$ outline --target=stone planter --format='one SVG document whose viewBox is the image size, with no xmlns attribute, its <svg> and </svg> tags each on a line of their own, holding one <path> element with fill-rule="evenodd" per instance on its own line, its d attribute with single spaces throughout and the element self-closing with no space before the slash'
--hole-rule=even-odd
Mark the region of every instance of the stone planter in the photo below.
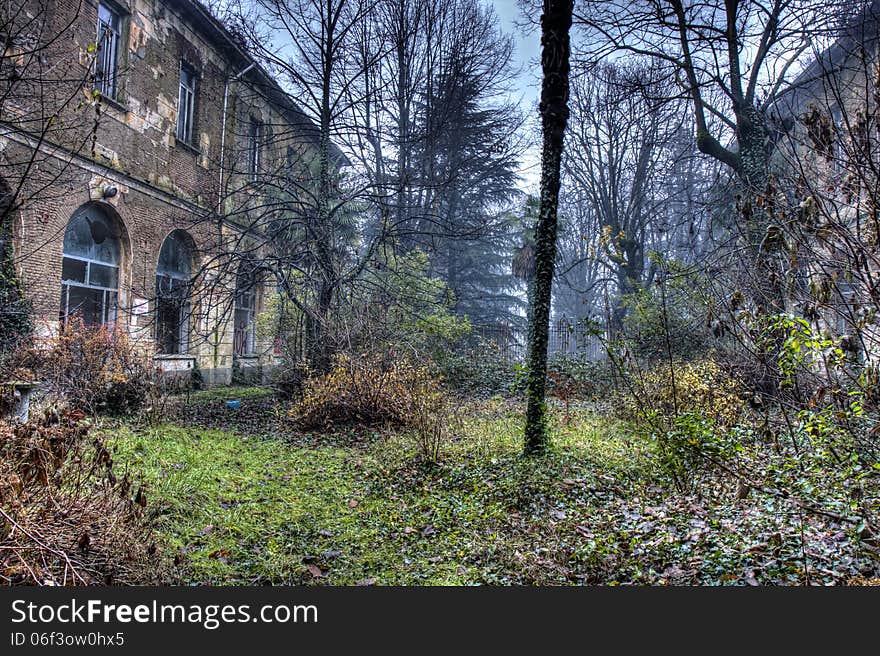
<svg viewBox="0 0 880 656">
<path fill-rule="evenodd" d="M 11 392 L 12 400 L 11 410 L 9 414 L 14 423 L 25 423 L 29 421 L 30 415 L 30 403 L 33 390 L 38 387 L 38 383 L 34 382 L 18 381 L 9 381 L 5 382 L 0 382 L 0 392 L 5 393 Z"/>
</svg>

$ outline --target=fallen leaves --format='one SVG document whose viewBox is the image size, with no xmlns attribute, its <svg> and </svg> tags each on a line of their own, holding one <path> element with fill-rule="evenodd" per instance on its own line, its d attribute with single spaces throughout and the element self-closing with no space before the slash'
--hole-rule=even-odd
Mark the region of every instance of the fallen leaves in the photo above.
<svg viewBox="0 0 880 656">
<path fill-rule="evenodd" d="M 229 564 L 229 558 L 230 554 L 229 550 L 225 549 L 216 549 L 208 554 L 208 558 L 215 559 L 219 562 L 225 564 Z"/>
<path fill-rule="evenodd" d="M 156 458 L 153 474 L 144 479 L 145 489 L 167 509 L 159 521 L 164 528 L 173 522 L 172 535 L 187 546 L 176 557 L 182 576 L 201 581 L 376 585 L 454 584 L 718 584 L 739 585 L 804 583 L 806 569 L 812 583 L 846 582 L 859 575 L 876 577 L 850 527 L 824 521 L 802 521 L 781 502 L 768 504 L 756 492 L 737 502 L 733 485 L 687 495 L 661 485 L 632 453 L 637 446 L 596 432 L 604 448 L 592 449 L 589 429 L 565 438 L 571 441 L 549 460 L 525 465 L 518 456 L 518 440 L 476 444 L 466 430 L 441 467 L 428 470 L 398 457 L 391 434 L 354 447 L 351 434 L 315 433 L 290 441 L 252 439 L 246 443 L 237 436 L 206 431 L 194 434 L 178 427 L 172 437 L 145 441 L 148 452 L 135 454 L 138 459 Z M 478 428 L 484 434 L 518 430 L 518 423 L 497 412 Z"/>
<path fill-rule="evenodd" d="M 589 538 L 595 537 L 593 533 L 588 527 L 581 525 L 575 526 L 575 532 L 582 536 L 582 537 Z"/>
</svg>

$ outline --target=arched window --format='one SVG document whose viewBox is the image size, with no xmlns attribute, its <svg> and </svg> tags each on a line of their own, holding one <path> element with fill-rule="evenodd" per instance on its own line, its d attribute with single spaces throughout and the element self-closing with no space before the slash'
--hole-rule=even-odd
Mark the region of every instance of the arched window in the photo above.
<svg viewBox="0 0 880 656">
<path fill-rule="evenodd" d="M 189 300 L 192 271 L 193 251 L 190 238 L 184 231 L 176 230 L 166 237 L 161 248 L 156 277 L 156 337 L 160 351 L 164 354 L 182 354 L 187 352 L 189 347 L 189 319 L 191 312 L 191 306 Z"/>
<path fill-rule="evenodd" d="M 249 262 L 242 262 L 239 267 L 236 279 L 236 289 L 234 301 L 234 354 L 239 356 L 246 355 L 251 355 L 255 353 L 255 329 L 256 295 L 257 286 L 256 275 L 253 265 Z"/>
<path fill-rule="evenodd" d="M 121 246 L 120 241 L 121 231 L 119 225 L 98 206 L 89 206 L 74 214 L 67 226 L 63 246 L 61 307 L 60 318 L 63 323 L 72 315 L 79 316 L 86 326 L 98 326 L 112 324 L 116 318 Z"/>
</svg>

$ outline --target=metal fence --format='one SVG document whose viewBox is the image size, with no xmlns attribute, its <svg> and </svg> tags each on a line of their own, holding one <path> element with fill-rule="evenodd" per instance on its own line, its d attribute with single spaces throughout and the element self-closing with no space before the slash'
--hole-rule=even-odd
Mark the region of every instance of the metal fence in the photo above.
<svg viewBox="0 0 880 656">
<path fill-rule="evenodd" d="M 592 361 L 602 360 L 606 354 L 605 347 L 600 336 L 566 320 L 558 320 L 550 323 L 548 339 L 548 356 L 561 355 Z M 470 349 L 484 349 L 487 341 L 492 343 L 492 355 L 506 362 L 524 362 L 527 354 L 527 332 L 525 327 L 511 324 L 491 324 L 487 325 L 474 325 L 471 335 L 480 339 L 470 341 Z M 288 357 L 295 359 L 305 359 L 305 322 L 302 314 L 293 314 L 281 322 L 279 333 L 275 343 L 274 353 L 277 357 L 284 351 Z"/>
<path fill-rule="evenodd" d="M 566 320 L 559 320 L 550 323 L 548 339 L 548 356 L 561 355 L 595 361 L 603 358 L 606 352 L 600 336 Z M 526 358 L 526 328 L 505 324 L 486 325 L 474 326 L 474 333 L 484 339 L 493 343 L 497 349 L 498 356 L 508 362 L 521 362 Z"/>
</svg>

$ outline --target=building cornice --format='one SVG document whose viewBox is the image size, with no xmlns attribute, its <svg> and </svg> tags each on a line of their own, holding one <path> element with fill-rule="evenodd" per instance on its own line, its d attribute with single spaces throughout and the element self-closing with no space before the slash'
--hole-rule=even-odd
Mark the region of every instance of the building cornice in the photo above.
<svg viewBox="0 0 880 656">
<path fill-rule="evenodd" d="M 66 164 L 75 166 L 90 173 L 98 175 L 183 210 L 195 213 L 204 218 L 211 216 L 211 210 L 202 205 L 179 196 L 147 181 L 96 161 L 57 144 L 41 140 L 9 123 L 0 121 L 0 137 L 21 145 Z"/>
<path fill-rule="evenodd" d="M 93 175 L 98 175 L 106 179 L 182 210 L 196 215 L 197 220 L 219 219 L 227 226 L 241 233 L 250 233 L 254 230 L 228 216 L 219 217 L 212 209 L 174 194 L 145 180 L 103 164 L 55 143 L 44 141 L 4 121 L 0 121 L 0 139 L 5 139 L 57 160 L 66 165 L 74 166 Z"/>
</svg>

